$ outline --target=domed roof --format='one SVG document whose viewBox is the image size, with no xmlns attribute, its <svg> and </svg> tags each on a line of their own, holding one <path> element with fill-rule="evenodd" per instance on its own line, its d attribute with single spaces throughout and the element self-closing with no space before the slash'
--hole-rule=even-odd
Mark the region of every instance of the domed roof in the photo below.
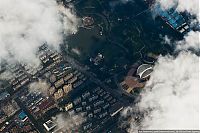
<svg viewBox="0 0 200 133">
<path fill-rule="evenodd" d="M 139 75 L 139 77 L 143 79 L 148 77 L 149 75 L 150 77 L 150 73 L 151 74 L 153 70 L 153 66 L 148 64 L 143 64 L 139 66 L 137 70 L 137 75 Z"/>
</svg>

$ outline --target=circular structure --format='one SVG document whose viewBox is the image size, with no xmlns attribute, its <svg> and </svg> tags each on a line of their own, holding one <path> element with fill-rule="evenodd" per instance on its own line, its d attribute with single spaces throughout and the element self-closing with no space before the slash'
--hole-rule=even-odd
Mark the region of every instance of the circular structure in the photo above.
<svg viewBox="0 0 200 133">
<path fill-rule="evenodd" d="M 89 27 L 93 25 L 94 23 L 94 19 L 92 17 L 86 16 L 88 17 L 83 17 L 82 22 L 83 20 L 83 24 L 85 27 Z"/>
<path fill-rule="evenodd" d="M 149 77 L 153 70 L 153 66 L 148 64 L 143 64 L 139 66 L 137 70 L 137 76 L 138 74 L 141 79 L 145 79 L 145 78 Z"/>
</svg>

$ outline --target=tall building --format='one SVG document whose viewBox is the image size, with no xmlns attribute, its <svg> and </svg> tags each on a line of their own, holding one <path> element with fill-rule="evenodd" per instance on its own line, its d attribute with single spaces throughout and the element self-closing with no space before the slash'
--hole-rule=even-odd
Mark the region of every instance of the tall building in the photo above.
<svg viewBox="0 0 200 133">
<path fill-rule="evenodd" d="M 68 85 L 64 85 L 63 88 L 64 93 L 66 93 L 66 94 L 70 92 L 72 89 L 72 84 L 66 84 Z"/>
<path fill-rule="evenodd" d="M 63 97 L 64 96 L 63 91 L 62 89 L 58 89 L 58 91 L 54 93 L 54 99 L 57 100 Z"/>
<path fill-rule="evenodd" d="M 53 95 L 55 91 L 56 91 L 54 86 L 53 86 L 49 88 L 49 95 Z"/>
<path fill-rule="evenodd" d="M 57 88 L 61 87 L 64 83 L 64 81 L 62 77 L 60 80 L 59 78 L 59 80 L 55 82 L 55 87 Z"/>
</svg>

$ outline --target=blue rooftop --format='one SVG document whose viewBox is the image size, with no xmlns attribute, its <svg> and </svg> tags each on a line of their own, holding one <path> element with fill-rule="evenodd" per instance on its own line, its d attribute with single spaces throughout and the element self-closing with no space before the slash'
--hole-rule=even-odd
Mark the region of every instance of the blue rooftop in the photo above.
<svg viewBox="0 0 200 133">
<path fill-rule="evenodd" d="M 154 9 L 153 9 L 156 14 L 160 16 L 171 26 L 175 29 L 179 27 L 180 26 L 185 23 L 185 20 L 182 15 L 178 13 L 175 9 L 172 8 L 167 10 L 163 10 L 159 4 L 158 4 L 154 6 Z"/>
<path fill-rule="evenodd" d="M 23 110 L 19 115 L 18 115 L 21 120 L 24 120 L 27 116 Z"/>
</svg>

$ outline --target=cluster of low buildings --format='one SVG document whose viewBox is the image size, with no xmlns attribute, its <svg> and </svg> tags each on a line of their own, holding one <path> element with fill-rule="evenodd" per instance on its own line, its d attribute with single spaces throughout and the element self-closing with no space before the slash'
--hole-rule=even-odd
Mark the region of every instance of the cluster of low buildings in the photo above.
<svg viewBox="0 0 200 133">
<path fill-rule="evenodd" d="M 83 92 L 77 97 L 73 100 L 67 104 L 66 103 L 65 110 L 70 114 L 77 114 L 81 115 L 81 117 L 85 119 L 85 120 L 82 125 L 81 128 L 83 132 L 96 132 L 100 130 L 108 121 L 112 121 L 112 118 L 116 115 L 123 109 L 123 105 L 115 98 L 110 93 L 103 89 L 99 87 L 93 88 L 91 88 L 87 89 Z"/>
<path fill-rule="evenodd" d="M 0 124 L 4 123 L 5 121 L 11 117 L 19 110 L 19 106 L 17 104 L 14 100 L 9 100 L 11 99 L 5 101 L 1 101 L 0 106 Z"/>
<path fill-rule="evenodd" d="M 44 45 L 40 47 L 38 52 L 38 56 L 42 63 L 45 68 L 46 66 L 46 69 L 50 68 L 52 64 L 53 65 L 54 65 L 61 62 L 62 60 L 62 55 L 57 52 L 50 49 L 45 45 Z"/>
<path fill-rule="evenodd" d="M 22 103 L 28 110 L 31 114 L 36 120 L 41 118 L 45 113 L 51 109 L 56 108 L 57 108 L 57 106 L 54 100 L 50 97 L 45 97 L 42 93 L 38 92 L 31 92 L 23 90 L 23 92 L 22 92 L 18 95 L 20 99 L 20 100 Z"/>
<path fill-rule="evenodd" d="M 30 65 L 26 64 L 17 63 L 15 64 L 10 64 L 5 67 L 8 69 L 4 70 L 5 76 L 8 76 L 6 77 L 5 77 L 8 81 L 10 85 L 10 86 L 14 92 L 18 92 L 17 91 L 25 86 L 26 86 L 34 79 L 35 75 L 43 69 L 43 67 L 44 66 L 40 65 L 36 67 L 34 67 Z"/>
<path fill-rule="evenodd" d="M 30 82 L 30 78 L 29 73 L 27 73 L 24 67 L 20 64 L 15 64 L 17 65 L 11 65 L 9 66 L 9 70 L 12 74 L 12 77 L 9 82 L 11 85 L 14 91 L 18 91 L 17 90 Z"/>
<path fill-rule="evenodd" d="M 5 91 L 0 94 L 0 100 L 7 100 L 10 96 L 17 101 L 16 106 L 14 101 L 12 101 L 1 104 L 0 117 L 0 123 L 5 123 L 1 130 L 4 131 L 11 131 L 11 133 L 23 132 L 36 133 L 39 131 L 33 129 L 35 124 L 33 121 L 37 121 L 41 124 L 39 128 L 41 127 L 47 131 L 45 132 L 49 132 L 53 131 L 58 133 L 63 132 L 69 132 L 81 130 L 84 132 L 96 132 L 102 129 L 105 124 L 113 120 L 120 111 L 124 108 L 120 101 L 117 100 L 112 94 L 91 81 L 87 76 L 78 70 L 72 67 L 70 63 L 65 60 L 63 56 L 55 51 L 50 50 L 45 44 L 39 50 L 37 54 L 41 62 L 41 65 L 35 68 L 29 66 L 24 64 L 20 64 L 9 66 L 9 70 L 12 74 L 12 78 L 9 80 L 10 86 L 13 90 L 11 94 Z M 62 110 L 64 110 L 66 114 L 70 115 L 72 120 L 69 127 L 58 128 L 58 126 L 55 120 L 48 118 L 51 117 L 53 112 L 53 116 Z M 48 92 L 45 94 L 37 88 L 37 85 L 32 87 L 36 89 L 32 90 L 31 89 L 30 84 L 40 80 L 45 81 L 48 85 L 45 91 Z M 98 63 L 104 58 L 102 54 L 98 54 L 96 58 L 94 58 L 94 62 Z M 14 117 L 7 121 L 7 118 L 12 117 L 10 116 Z M 82 119 L 83 118 L 80 122 L 80 115 Z M 27 116 L 33 116 L 30 118 Z"/>
<path fill-rule="evenodd" d="M 5 123 L 4 124 L 0 129 L 0 132 L 5 133 L 39 133 L 37 129 L 36 128 L 27 116 L 24 111 L 20 110 L 22 111 L 17 111 L 19 112 L 15 114 L 12 119 L 11 119 Z"/>
<path fill-rule="evenodd" d="M 65 103 L 64 109 L 66 113 L 67 116 L 70 116 L 66 119 L 67 125 L 68 126 L 60 127 L 59 127 L 57 122 L 56 121 L 57 118 L 48 120 L 47 121 L 43 123 L 43 125 L 48 132 L 61 133 L 61 132 L 65 133 L 65 132 L 69 133 L 78 132 L 89 132 L 87 133 L 93 132 L 97 132 L 101 130 L 103 126 L 105 126 L 108 122 L 112 122 L 112 121 L 123 108 L 123 105 L 115 98 L 108 92 L 103 89 L 99 87 L 95 87 L 93 88 L 88 88 L 83 91 L 76 97 L 66 104 Z"/>
<path fill-rule="evenodd" d="M 20 91 L 17 93 L 19 98 L 21 102 L 32 116 L 33 116 L 35 120 L 39 120 L 51 110 L 54 109 L 58 109 L 58 103 L 73 90 L 77 88 L 83 84 L 87 79 L 82 73 L 77 70 L 72 68 L 68 62 L 64 61 L 62 55 L 57 53 L 57 52 L 51 50 L 47 47 L 45 45 L 40 48 L 40 49 L 38 53 L 38 56 L 42 63 L 42 66 L 40 70 L 36 72 L 34 76 L 39 78 L 45 81 L 50 87 L 47 88 L 47 95 L 45 95 L 38 90 L 39 91 L 29 91 L 28 89 L 24 89 Z M 49 125 L 50 121 L 45 125 Z"/>
</svg>

